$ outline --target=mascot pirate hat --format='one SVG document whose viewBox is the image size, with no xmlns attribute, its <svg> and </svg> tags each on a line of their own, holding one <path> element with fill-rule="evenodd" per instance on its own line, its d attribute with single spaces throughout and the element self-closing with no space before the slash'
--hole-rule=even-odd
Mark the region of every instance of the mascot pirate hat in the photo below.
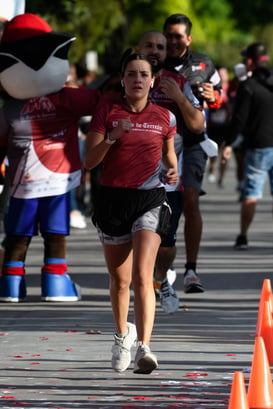
<svg viewBox="0 0 273 409">
<path fill-rule="evenodd" d="M 6 23 L 4 29 L 0 44 L 0 81 L 2 86 L 8 94 L 14 98 L 20 99 L 24 99 L 42 96 L 59 91 L 65 83 L 69 70 L 68 52 L 71 44 L 75 38 L 72 34 L 53 31 L 49 24 L 39 16 L 29 13 L 18 15 Z"/>
</svg>

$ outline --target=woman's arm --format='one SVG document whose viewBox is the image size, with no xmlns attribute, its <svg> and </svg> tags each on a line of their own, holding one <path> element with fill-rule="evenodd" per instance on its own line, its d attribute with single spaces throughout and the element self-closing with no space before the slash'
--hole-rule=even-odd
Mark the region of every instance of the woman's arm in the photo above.
<svg viewBox="0 0 273 409">
<path fill-rule="evenodd" d="M 166 182 L 171 185 L 177 184 L 178 180 L 178 172 L 177 157 L 174 148 L 174 138 L 171 138 L 164 141 L 162 151 L 162 161 L 164 165 L 167 169 L 167 171 L 165 175 L 166 179 Z"/>
<path fill-rule="evenodd" d="M 83 164 L 86 169 L 92 169 L 101 163 L 111 146 L 111 144 L 105 142 L 104 137 L 104 135 L 93 131 L 89 131 L 87 135 L 85 146 L 85 151 Z"/>
<path fill-rule="evenodd" d="M 111 147 L 111 145 L 115 143 L 117 139 L 121 138 L 125 133 L 130 131 L 132 124 L 129 118 L 124 118 L 119 121 L 117 126 L 109 133 L 105 139 L 103 134 L 92 131 L 89 131 L 87 135 L 85 151 L 84 160 L 84 165 L 86 169 L 92 169 L 101 163 L 108 151 Z"/>
</svg>

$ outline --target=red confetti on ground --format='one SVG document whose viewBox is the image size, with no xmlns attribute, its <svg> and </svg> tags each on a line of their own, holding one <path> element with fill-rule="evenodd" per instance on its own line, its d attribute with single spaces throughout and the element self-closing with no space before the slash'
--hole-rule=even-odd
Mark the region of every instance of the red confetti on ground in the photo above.
<svg viewBox="0 0 273 409">
<path fill-rule="evenodd" d="M 88 334 L 99 334 L 103 333 L 99 330 L 91 330 L 93 329 L 89 330 L 85 333 Z"/>
<path fill-rule="evenodd" d="M 142 396 L 137 396 L 132 399 L 137 400 L 152 400 L 152 398 L 150 398 Z"/>
<path fill-rule="evenodd" d="M 226 356 L 236 356 L 236 354 L 226 354 Z"/>
<path fill-rule="evenodd" d="M 0 398 L 3 399 L 15 399 L 15 397 L 13 396 L 1 396 Z"/>
<path fill-rule="evenodd" d="M 75 350 L 71 348 L 67 348 L 69 349 L 66 349 L 66 351 L 73 351 Z"/>
<path fill-rule="evenodd" d="M 38 362 L 32 362 L 31 365 L 37 365 L 41 363 Z"/>
<path fill-rule="evenodd" d="M 12 357 L 16 358 L 23 358 L 23 356 L 21 355 L 16 355 Z"/>
<path fill-rule="evenodd" d="M 45 337 L 43 336 L 39 338 L 43 341 L 49 340 L 48 339 L 48 337 Z"/>
<path fill-rule="evenodd" d="M 189 373 L 185 376 L 189 377 L 193 377 L 204 376 L 208 376 L 208 373 Z"/>
<path fill-rule="evenodd" d="M 35 354 L 31 355 L 33 357 L 37 357 L 42 355 L 39 354 Z"/>
<path fill-rule="evenodd" d="M 77 330 L 67 330 L 63 332 L 67 333 L 76 333 L 79 331 Z"/>
<path fill-rule="evenodd" d="M 0 333 L 0 336 L 4 336 L 8 335 L 8 333 Z"/>
</svg>

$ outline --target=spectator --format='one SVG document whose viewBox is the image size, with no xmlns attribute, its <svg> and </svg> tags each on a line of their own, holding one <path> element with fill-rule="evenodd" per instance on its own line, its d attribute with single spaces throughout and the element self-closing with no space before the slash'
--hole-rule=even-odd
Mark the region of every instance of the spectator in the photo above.
<svg viewBox="0 0 273 409">
<path fill-rule="evenodd" d="M 243 188 L 244 170 L 244 166 L 245 150 L 246 150 L 244 137 L 240 133 L 232 144 L 233 151 L 236 165 L 236 175 L 237 185 L 236 189 L 239 193 L 239 201 L 241 201 L 241 193 Z M 237 90 L 241 81 L 245 81 L 251 74 L 250 70 L 247 73 L 247 69 L 244 63 L 237 63 L 233 68 L 234 73 L 234 77 L 230 80 L 229 95 L 229 99 L 231 106 L 232 113 L 233 112 L 236 99 Z M 225 163 L 222 154 L 222 162 Z"/>
<path fill-rule="evenodd" d="M 230 158 L 232 149 L 231 145 L 238 135 L 243 133 L 246 147 L 244 173 L 244 184 L 243 186 L 240 219 L 240 233 L 237 237 L 235 243 L 234 248 L 240 250 L 247 249 L 248 245 L 247 234 L 255 214 L 257 200 L 262 198 L 266 177 L 268 174 L 271 188 L 271 194 L 273 194 L 273 118 L 272 114 L 273 96 L 273 69 L 268 67 L 268 57 L 266 46 L 260 42 L 251 43 L 242 53 L 248 71 L 252 71 L 252 75 L 240 83 L 237 93 L 234 112 L 232 118 L 230 130 L 223 153 L 223 158 L 226 160 Z"/>
<path fill-rule="evenodd" d="M 149 91 L 154 82 L 152 65 L 145 56 L 138 54 L 131 54 L 124 59 L 121 71 L 122 83 L 125 95 L 115 94 L 103 97 L 91 123 L 86 142 L 85 167 L 90 170 L 103 161 L 102 172 L 99 189 L 95 197 L 94 219 L 101 240 L 110 277 L 110 293 L 116 329 L 112 351 L 112 368 L 117 372 L 125 371 L 131 363 L 131 348 L 137 335 L 138 347 L 135 359 L 134 373 L 148 374 L 157 367 L 157 360 L 149 346 L 153 327 L 155 311 L 155 297 L 153 285 L 153 270 L 157 253 L 161 240 L 160 236 L 164 231 L 169 218 L 169 207 L 165 203 L 165 190 L 159 178 L 161 156 L 167 169 L 165 178 L 169 184 L 176 184 L 178 180 L 177 165 L 173 138 L 176 131 L 176 123 L 174 115 L 166 109 L 150 103 L 148 99 Z M 134 305 L 135 325 L 128 322 L 131 281 L 134 289 Z"/>
<path fill-rule="evenodd" d="M 202 182 L 206 166 L 208 156 L 217 156 L 217 147 L 215 143 L 207 138 L 205 132 L 197 138 L 187 137 L 183 138 L 184 147 L 183 160 L 184 200 L 184 215 L 185 219 L 184 232 L 186 251 L 186 259 L 184 281 L 184 291 L 187 293 L 194 293 L 203 292 L 204 288 L 197 274 L 197 261 L 202 232 L 202 218 L 199 206 L 199 196 L 204 193 L 202 190 Z M 189 47 L 192 41 L 191 30 L 192 24 L 190 20 L 187 16 L 180 14 L 175 14 L 168 17 L 164 24 L 163 30 L 167 40 L 167 57 L 165 67 L 173 71 L 182 73 L 190 83 L 195 94 L 202 104 L 206 105 L 211 108 L 218 108 L 221 103 L 221 83 L 219 75 L 210 58 L 206 55 L 192 51 Z"/>
<path fill-rule="evenodd" d="M 219 66 L 221 67 L 217 67 L 221 79 L 222 91 L 222 100 L 221 107 L 217 108 L 207 108 L 207 131 L 209 138 L 213 140 L 217 143 L 219 152 L 221 152 L 223 142 L 226 138 L 226 134 L 231 117 L 232 107 L 229 100 L 229 90 L 230 84 L 228 68 Z M 223 181 L 224 175 L 226 168 L 226 162 L 222 162 L 221 159 L 219 165 L 217 162 L 217 156 L 209 157 L 209 161 L 208 180 L 213 183 L 216 181 L 219 187 L 223 187 Z"/>
</svg>

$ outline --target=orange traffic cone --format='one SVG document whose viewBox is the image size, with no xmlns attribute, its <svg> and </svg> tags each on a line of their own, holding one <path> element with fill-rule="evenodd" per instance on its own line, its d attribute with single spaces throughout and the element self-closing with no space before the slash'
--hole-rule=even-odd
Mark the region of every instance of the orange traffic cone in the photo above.
<svg viewBox="0 0 273 409">
<path fill-rule="evenodd" d="M 244 380 L 243 372 L 239 371 L 235 371 L 237 372 L 234 372 L 233 379 L 230 396 L 228 409 L 249 409 Z"/>
<path fill-rule="evenodd" d="M 252 409 L 273 409 L 273 387 L 270 370 L 269 364 L 266 351 L 264 342 L 262 336 L 258 336 L 255 338 L 255 342 L 253 358 L 248 389 L 248 395 L 247 393 L 249 408 Z"/>
<path fill-rule="evenodd" d="M 273 311 L 273 297 L 271 283 L 270 279 L 264 279 L 262 288 L 261 292 L 259 305 L 257 322 L 256 327 L 256 335 L 258 335 L 258 330 L 260 326 L 260 322 L 262 313 L 263 303 L 266 301 L 268 301 L 270 305 L 270 309 L 272 313 Z"/>
<path fill-rule="evenodd" d="M 269 363 L 269 364 L 273 364 L 273 320 L 269 302 L 265 301 L 261 309 L 261 318 L 259 322 L 259 326 L 257 334 L 257 336 L 261 336 L 263 338 L 266 350 Z"/>
</svg>

